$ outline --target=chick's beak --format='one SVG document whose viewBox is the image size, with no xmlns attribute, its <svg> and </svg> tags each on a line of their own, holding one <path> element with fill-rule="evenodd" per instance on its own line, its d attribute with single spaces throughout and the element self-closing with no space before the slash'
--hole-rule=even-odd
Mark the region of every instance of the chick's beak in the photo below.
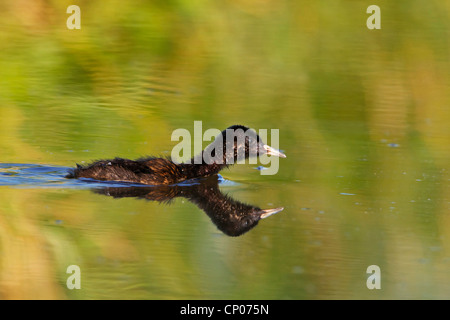
<svg viewBox="0 0 450 320">
<path fill-rule="evenodd" d="M 262 219 L 266 218 L 283 210 L 285 208 L 283 207 L 278 207 L 280 208 L 268 209 L 264 209 L 259 211 L 258 214 L 259 214 L 261 219 Z"/>
<path fill-rule="evenodd" d="M 276 157 L 286 158 L 286 155 L 278 150 L 271 147 L 267 145 L 264 145 L 264 149 L 265 149 L 267 154 L 269 155 L 278 156 Z"/>
</svg>

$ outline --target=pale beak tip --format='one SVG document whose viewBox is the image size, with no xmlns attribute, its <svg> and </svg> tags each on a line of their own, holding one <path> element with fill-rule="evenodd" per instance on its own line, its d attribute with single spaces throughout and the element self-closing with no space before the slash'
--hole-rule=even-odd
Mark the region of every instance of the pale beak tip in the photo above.
<svg viewBox="0 0 450 320">
<path fill-rule="evenodd" d="M 279 157 L 284 158 L 286 158 L 286 155 L 280 151 L 267 145 L 264 145 L 264 149 L 265 149 L 267 154 L 270 155 Z"/>
<path fill-rule="evenodd" d="M 262 219 L 266 218 L 272 215 L 282 211 L 283 209 L 284 211 L 284 207 L 280 207 L 278 208 L 270 209 L 266 209 L 259 211 L 261 212 L 260 217 Z"/>
</svg>

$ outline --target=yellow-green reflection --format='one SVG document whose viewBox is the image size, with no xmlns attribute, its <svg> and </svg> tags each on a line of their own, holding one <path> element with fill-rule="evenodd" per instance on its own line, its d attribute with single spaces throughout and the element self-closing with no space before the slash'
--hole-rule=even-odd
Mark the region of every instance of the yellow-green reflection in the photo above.
<svg viewBox="0 0 450 320">
<path fill-rule="evenodd" d="M 82 14 L 81 30 L 66 29 L 68 1 L 5 1 L 0 4 L 0 162 L 74 166 L 75 162 L 118 156 L 134 158 L 147 154 L 169 154 L 174 143 L 169 140 L 174 128 L 193 128 L 193 120 L 203 120 L 203 127 L 223 129 L 238 122 L 255 128 L 280 128 L 280 146 L 289 157 L 281 161 L 277 176 L 260 176 L 253 166 L 236 166 L 223 175 L 241 185 L 222 187 L 236 199 L 262 207 L 286 207 L 283 211 L 237 239 L 224 236 L 196 206 L 178 199 L 171 206 L 135 199 L 114 199 L 85 190 L 0 187 L 0 297 L 5 299 L 24 298 L 88 299 L 93 298 L 268 298 L 449 298 L 450 237 L 448 172 L 450 132 L 449 61 L 448 38 L 450 5 L 443 1 L 380 1 L 382 30 L 366 29 L 366 3 L 291 1 L 146 1 L 78 1 Z M 66 289 L 66 268 L 73 263 L 82 267 L 82 290 Z M 382 290 L 374 291 L 366 289 L 366 267 L 373 264 L 381 266 Z"/>
</svg>

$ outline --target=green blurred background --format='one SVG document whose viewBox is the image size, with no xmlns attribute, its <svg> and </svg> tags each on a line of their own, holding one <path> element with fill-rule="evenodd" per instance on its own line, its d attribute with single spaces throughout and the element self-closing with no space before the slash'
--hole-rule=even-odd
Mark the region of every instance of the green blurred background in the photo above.
<svg viewBox="0 0 450 320">
<path fill-rule="evenodd" d="M 193 130 L 193 120 L 203 120 L 203 128 L 225 128 L 233 124 L 280 130 L 280 148 L 287 154 L 276 176 L 262 176 L 252 165 L 236 166 L 222 174 L 238 184 L 222 188 L 235 199 L 266 208 L 284 206 L 286 210 L 262 222 L 254 229 L 239 238 L 225 237 L 196 206 L 178 198 L 171 206 L 134 199 L 114 199 L 80 189 L 57 188 L 0 187 L 0 299 L 365 299 L 450 298 L 450 198 L 449 193 L 450 123 L 450 1 L 358 1 L 220 0 L 112 1 L 8 0 L 0 2 L 0 162 L 7 163 L 70 166 L 94 159 L 116 157 L 136 158 L 148 154 L 168 155 L 175 143 L 169 140 L 174 128 Z M 81 266 L 81 290 L 66 289 L 66 267 L 73 264 Z M 382 290 L 368 290 L 366 268 L 373 264 L 381 266 Z M 81 7 L 81 30 L 68 30 L 66 8 L 73 3 Z M 366 8 L 374 3 L 381 8 L 381 30 L 368 30 Z"/>
</svg>

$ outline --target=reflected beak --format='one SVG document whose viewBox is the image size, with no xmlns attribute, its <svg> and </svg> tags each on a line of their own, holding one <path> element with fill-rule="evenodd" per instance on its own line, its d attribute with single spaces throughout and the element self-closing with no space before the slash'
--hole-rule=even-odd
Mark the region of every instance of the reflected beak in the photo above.
<svg viewBox="0 0 450 320">
<path fill-rule="evenodd" d="M 264 145 L 264 149 L 265 149 L 267 154 L 269 155 L 278 156 L 276 157 L 286 158 L 286 155 L 278 150 L 271 147 L 267 145 Z"/>
<path fill-rule="evenodd" d="M 280 208 L 269 209 L 265 209 L 260 211 L 258 214 L 260 214 L 260 218 L 262 219 L 266 218 L 283 210 L 285 208 L 283 207 L 278 207 Z"/>
</svg>

